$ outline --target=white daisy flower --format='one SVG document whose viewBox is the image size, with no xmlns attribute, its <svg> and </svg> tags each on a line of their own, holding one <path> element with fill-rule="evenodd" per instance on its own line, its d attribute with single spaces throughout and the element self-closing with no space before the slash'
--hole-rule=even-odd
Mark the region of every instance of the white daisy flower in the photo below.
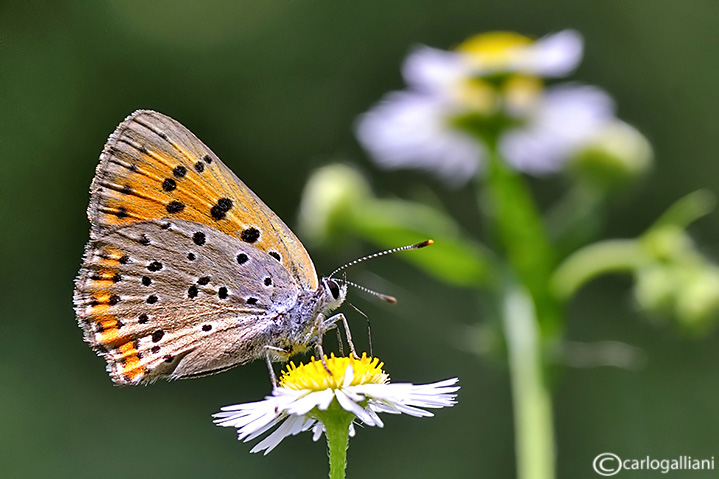
<svg viewBox="0 0 719 479">
<path fill-rule="evenodd" d="M 487 156 L 487 139 L 492 135 L 501 156 L 517 170 L 532 174 L 541 174 L 559 170 L 573 152 L 587 141 L 596 129 L 615 119 L 611 97 L 597 88 L 575 85 L 567 85 L 545 89 L 541 77 L 554 77 L 569 74 L 577 65 L 582 55 L 582 38 L 576 31 L 567 30 L 534 41 L 515 33 L 497 32 L 478 35 L 464 42 L 453 52 L 421 46 L 410 53 L 403 66 L 403 75 L 411 89 L 388 94 L 378 105 L 360 117 L 356 127 L 357 138 L 377 164 L 388 169 L 411 168 L 430 171 L 451 184 L 459 184 L 480 173 Z"/>
<path fill-rule="evenodd" d="M 364 425 L 384 427 L 378 413 L 405 414 L 418 417 L 428 417 L 434 414 L 422 408 L 441 408 L 456 404 L 457 378 L 424 385 L 401 383 L 391 384 L 378 359 L 363 355 L 362 358 L 336 357 L 325 358 L 327 367 L 333 373 L 329 375 L 322 362 L 313 359 L 309 364 L 296 366 L 292 362 L 281 376 L 277 387 L 262 401 L 223 407 L 220 412 L 214 415 L 214 422 L 220 426 L 237 428 L 238 439 L 247 442 L 280 425 L 250 451 L 268 453 L 278 445 L 285 437 L 309 430 L 313 430 L 313 439 L 317 441 L 326 429 L 319 416 L 326 413 L 332 404 L 337 404 L 341 410 L 350 413 Z M 349 436 L 354 436 L 354 426 L 350 424 Z"/>
</svg>

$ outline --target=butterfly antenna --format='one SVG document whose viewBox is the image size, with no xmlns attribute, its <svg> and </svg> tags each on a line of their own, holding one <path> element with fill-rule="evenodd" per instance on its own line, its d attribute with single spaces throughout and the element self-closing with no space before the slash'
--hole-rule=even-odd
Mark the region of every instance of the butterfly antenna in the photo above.
<svg viewBox="0 0 719 479">
<path fill-rule="evenodd" d="M 367 323 L 368 337 L 368 345 L 369 353 L 370 357 L 373 357 L 373 351 L 371 331 L 370 322 L 369 317 L 362 311 L 354 305 L 353 304 L 348 302 L 349 305 L 357 312 L 362 316 L 364 317 Z"/>
<path fill-rule="evenodd" d="M 395 297 L 388 295 L 372 290 L 368 288 L 352 282 L 345 279 L 341 280 L 346 284 L 354 287 L 362 291 L 379 298 L 391 304 L 396 304 L 397 300 Z"/>
<path fill-rule="evenodd" d="M 359 258 L 339 267 L 330 274 L 328 278 L 332 278 L 337 273 L 343 270 L 362 262 L 379 257 L 397 252 L 415 249 L 419 249 L 434 244 L 433 240 L 429 239 L 419 243 L 414 244 L 390 249 L 382 251 Z M 384 295 L 367 290 L 368 292 L 380 296 Z M 347 284 L 352 284 L 362 289 L 363 288 L 348 282 Z"/>
</svg>

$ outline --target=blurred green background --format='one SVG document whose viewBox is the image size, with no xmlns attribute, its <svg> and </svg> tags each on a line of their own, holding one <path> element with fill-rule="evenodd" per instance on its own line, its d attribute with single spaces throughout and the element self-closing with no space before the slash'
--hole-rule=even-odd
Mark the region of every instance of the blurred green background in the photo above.
<svg viewBox="0 0 719 479">
<path fill-rule="evenodd" d="M 445 49 L 480 31 L 508 29 L 535 36 L 574 27 L 586 37 L 586 57 L 573 79 L 603 87 L 617 99 L 620 117 L 638 127 L 653 143 L 658 161 L 654 172 L 639 186 L 613 200 L 609 224 L 611 237 L 632 237 L 642 232 L 673 200 L 696 188 L 716 189 L 718 175 L 719 3 L 713 0 L 478 1 L 474 0 L 258 1 L 0 1 L 0 255 L 0 476 L 4 478 L 49 477 L 326 477 L 326 445 L 312 443 L 310 433 L 287 439 L 267 457 L 249 454 L 250 445 L 237 442 L 232 430 L 214 427 L 209 416 L 223 405 L 260 399 L 270 391 L 265 366 L 261 361 L 217 376 L 144 387 L 114 388 L 104 371 L 104 363 L 83 342 L 72 311 L 72 287 L 89 229 L 85 216 L 90 182 L 105 139 L 125 116 L 139 108 L 153 108 L 183 122 L 206 143 L 289 224 L 293 224 L 303 184 L 313 169 L 339 158 L 352 160 L 370 176 L 379 194 L 410 195 L 421 183 L 434 191 L 462 222 L 475 216 L 474 196 L 469 188 L 449 191 L 420 174 L 378 172 L 367 160 L 351 134 L 354 119 L 389 90 L 403 87 L 398 67 L 409 48 L 419 42 Z M 399 297 L 398 306 L 383 306 L 355 292 L 351 300 L 372 318 L 374 348 L 394 380 L 419 383 L 460 376 L 459 404 L 428 419 L 387 416 L 385 429 L 361 428 L 350 444 L 348 477 L 507 478 L 515 475 L 509 381 L 502 367 L 457 347 L 463 325 L 476 323 L 477 301 L 473 293 L 434 282 L 394 256 L 354 269 L 351 278 Z M 591 468 L 593 457 L 608 450 L 624 457 L 719 457 L 719 340 L 715 334 L 697 341 L 646 320 L 633 309 L 628 278 L 606 278 L 589 285 L 571 305 L 569 338 L 576 341 L 618 340 L 638 346 L 646 355 L 642 369 L 566 369 L 558 380 L 555 406 L 560 478 L 597 477 Z M 319 271 L 325 273 L 373 247 L 355 243 L 332 251 L 310 249 Z M 716 258 L 719 223 L 716 212 L 692 228 L 705 254 Z M 532 184 L 541 198 L 555 197 L 560 180 Z M 363 320 L 346 308 L 359 343 L 366 346 Z M 620 477 L 659 477 L 660 472 L 623 472 Z M 710 477 L 713 473 L 684 471 L 670 477 Z"/>
</svg>

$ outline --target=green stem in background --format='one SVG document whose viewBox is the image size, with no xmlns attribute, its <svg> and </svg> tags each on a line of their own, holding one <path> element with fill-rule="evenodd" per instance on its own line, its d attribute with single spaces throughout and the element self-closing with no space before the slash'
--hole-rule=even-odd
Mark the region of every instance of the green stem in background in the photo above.
<svg viewBox="0 0 719 479">
<path fill-rule="evenodd" d="M 635 270 L 646 255 L 639 241 L 632 239 L 627 240 L 605 240 L 591 244 L 577 251 L 564 260 L 555 271 L 550 283 L 552 290 L 559 299 L 567 300 L 586 283 L 592 279 L 603 274 L 615 272 L 630 272 Z"/>
<path fill-rule="evenodd" d="M 326 411 L 315 411 L 315 413 L 324 426 L 328 444 L 329 466 L 330 469 L 329 474 L 329 479 L 344 479 L 345 477 L 347 458 L 347 452 L 349 440 L 349 428 L 355 416 L 345 410 L 338 404 L 335 398 Z"/>
<path fill-rule="evenodd" d="M 716 201 L 715 197 L 710 191 L 698 190 L 683 197 L 670 206 L 639 239 L 606 240 L 587 245 L 568 256 L 556 269 L 550 281 L 551 291 L 562 301 L 568 300 L 586 283 L 596 277 L 608 273 L 636 271 L 647 258 L 647 255 L 658 255 L 647 247 L 646 240 L 657 236 L 661 231 L 685 229 L 693 222 L 713 211 Z"/>
<path fill-rule="evenodd" d="M 506 252 L 511 269 L 530 294 L 535 305 L 536 315 L 542 337 L 549 340 L 555 339 L 561 334 L 562 324 L 558 303 L 549 290 L 549 282 L 555 259 L 555 253 L 549 241 L 535 204 L 522 177 L 510 168 L 497 152 L 493 151 L 490 156 L 489 173 L 485 186 L 490 207 L 489 212 L 502 244 Z"/>
<path fill-rule="evenodd" d="M 503 293 L 502 321 L 507 347 L 512 389 L 517 469 L 519 479 L 553 479 L 555 475 L 555 453 L 551 394 L 546 379 L 545 350 L 560 337 L 563 331 L 563 323 L 556 298 L 549 289 L 549 280 L 555 261 L 555 253 L 547 237 L 541 217 L 522 177 L 510 169 L 498 152 L 495 145 L 490 156 L 489 173 L 485 183 L 490 216 L 508 258 L 510 277 Z"/>
<path fill-rule="evenodd" d="M 510 371 L 514 414 L 515 448 L 517 459 L 517 473 L 519 479 L 551 479 L 555 477 L 555 461 L 552 407 L 551 395 L 544 380 L 541 341 L 533 303 L 524 290 L 511 284 L 504 295 L 502 309 L 502 322 L 508 347 L 508 362 Z"/>
<path fill-rule="evenodd" d="M 545 215 L 548 234 L 560 258 L 582 246 L 583 246 L 596 237 L 602 226 L 603 220 L 603 207 L 605 202 L 606 194 L 601 190 L 585 183 L 575 182 L 570 189 Z"/>
<path fill-rule="evenodd" d="M 677 226 L 683 229 L 687 228 L 691 223 L 713 211 L 716 205 L 716 198 L 714 194 L 707 190 L 697 190 L 679 199 L 666 210 L 654 224 L 650 229 L 655 229 L 670 225 Z"/>
</svg>

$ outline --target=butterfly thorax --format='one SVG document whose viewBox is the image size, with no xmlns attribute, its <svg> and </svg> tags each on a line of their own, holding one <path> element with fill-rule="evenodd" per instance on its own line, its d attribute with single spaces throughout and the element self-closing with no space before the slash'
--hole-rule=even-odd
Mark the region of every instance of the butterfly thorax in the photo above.
<svg viewBox="0 0 719 479">
<path fill-rule="evenodd" d="M 282 315 L 283 326 L 275 330 L 280 334 L 275 339 L 275 345 L 270 351 L 271 358 L 275 361 L 287 361 L 289 357 L 307 350 L 316 342 L 318 337 L 325 330 L 323 326 L 331 316 L 332 311 L 336 310 L 345 300 L 347 289 L 347 285 L 330 278 L 322 278 L 319 286 L 315 291 L 302 293 L 298 296 L 296 306 L 292 308 Z M 323 331 L 318 330 L 323 327 Z"/>
</svg>

